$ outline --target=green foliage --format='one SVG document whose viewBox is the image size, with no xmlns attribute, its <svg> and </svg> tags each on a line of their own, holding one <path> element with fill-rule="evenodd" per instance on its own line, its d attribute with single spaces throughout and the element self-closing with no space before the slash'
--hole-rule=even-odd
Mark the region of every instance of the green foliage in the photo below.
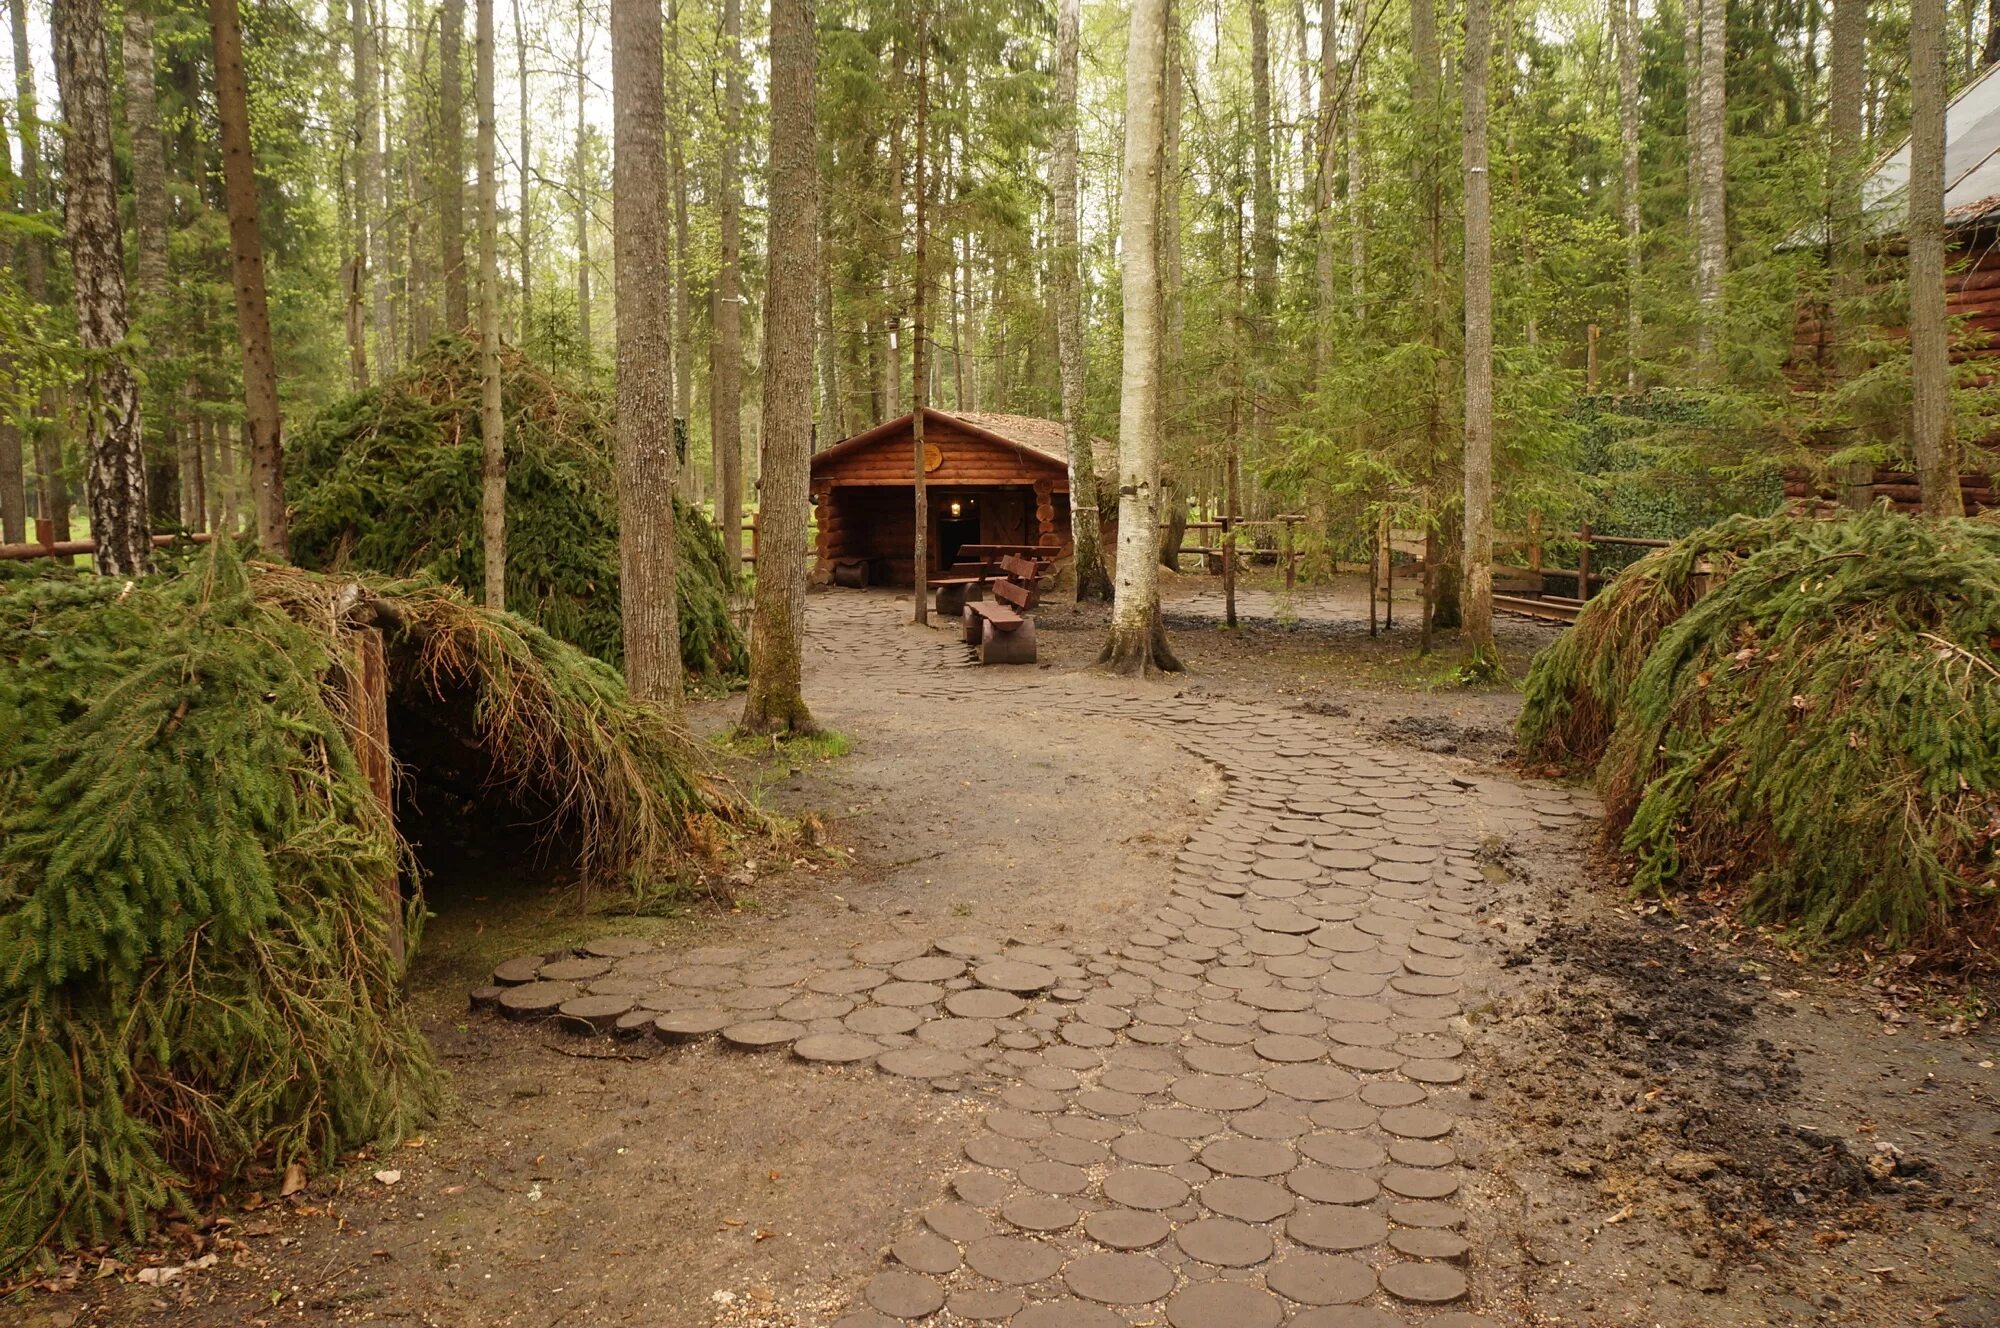
<svg viewBox="0 0 2000 1328">
<path fill-rule="evenodd" d="M 335 643 L 260 601 L 242 564 L 221 547 L 199 570 L 136 585 L 58 574 L 0 582 L 0 747 L 10 754 L 0 787 L 0 1213 L 0 1268 L 12 1267 L 45 1243 L 66 1246 L 144 1233 L 154 1213 L 233 1178 L 254 1162 L 281 1167 L 296 1157 L 324 1167 L 346 1146 L 406 1129 L 435 1103 L 433 1056 L 400 998 L 384 900 L 401 866 L 397 839 L 355 763 L 329 696 L 329 680 L 345 666 Z"/>
<path fill-rule="evenodd" d="M 1561 648 L 1536 665 L 1522 737 L 1545 751 L 1565 720 L 1563 701 L 1610 708 L 1612 733 L 1597 774 L 1608 808 L 1607 832 L 1635 859 L 1635 887 L 1657 892 L 1715 886 L 1740 897 L 1746 918 L 1781 924 L 1803 941 L 1910 946 L 1967 958 L 1990 944 L 2000 913 L 2000 526 L 1989 521 L 1923 521 L 1880 510 L 1835 521 L 1725 526 L 1701 536 L 1711 550 L 1737 549 L 1743 562 L 1656 636 L 1616 624 L 1663 613 L 1702 556 L 1695 542 L 1639 566 L 1584 615 L 1597 642 Z M 1655 582 L 1643 593 L 1615 596 L 1626 580 Z M 1585 744 L 1570 744 L 1571 759 L 1589 759 Z"/>
<path fill-rule="evenodd" d="M 1635 563 L 1590 601 L 1569 630 L 1536 656 L 1524 686 L 1524 705 L 1516 730 L 1525 758 L 1578 774 L 1593 769 L 1602 757 L 1639 670 L 1661 636 L 1695 600 L 1707 578 L 1725 577 L 1744 557 L 1791 533 L 1794 523 L 1788 519 L 1734 517 Z"/>
<path fill-rule="evenodd" d="M 482 583 L 480 500 L 479 378 L 476 349 L 463 339 L 440 339 L 423 357 L 382 386 L 341 399 L 293 437 L 288 448 L 292 551 L 304 567 L 348 565 L 396 576 L 423 574 L 470 588 Z M 600 392 L 510 350 L 502 359 L 508 459 L 508 604 L 555 636 L 617 666 L 622 659 L 616 499 L 609 412 Z M 677 502 L 678 604 L 683 659 L 691 678 L 714 681 L 743 672 L 746 650 L 729 611 L 724 554 L 718 536 L 695 511 Z"/>
<path fill-rule="evenodd" d="M 225 540 L 178 569 L 131 584 L 66 571 L 8 572 L 0 588 L 0 870 L 0 1272 L 44 1249 L 142 1235 L 160 1210 L 185 1206 L 255 1167 L 329 1166 L 343 1149 L 406 1130 L 435 1106 L 438 1080 L 432 1054 L 403 1001 L 387 940 L 396 885 L 412 865 L 355 759 L 343 715 L 361 627 L 384 631 L 391 699 L 412 732 L 442 731 L 456 752 L 478 754 L 495 806 L 532 805 L 585 880 L 626 885 L 643 897 L 664 897 L 683 856 L 711 849 L 740 806 L 710 775 L 698 747 L 654 708 L 632 704 L 616 671 L 513 615 L 486 612 L 449 587 L 327 577 L 280 567 L 245 567 Z M 422 750 L 396 752 L 408 778 L 423 779 Z M 402 909 L 412 944 L 421 906 Z"/>
</svg>

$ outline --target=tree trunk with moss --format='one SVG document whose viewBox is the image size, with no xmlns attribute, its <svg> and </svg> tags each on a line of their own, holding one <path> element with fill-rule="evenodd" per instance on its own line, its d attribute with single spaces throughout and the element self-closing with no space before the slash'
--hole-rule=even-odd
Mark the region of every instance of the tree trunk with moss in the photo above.
<svg viewBox="0 0 2000 1328">
<path fill-rule="evenodd" d="M 811 733 L 815 726 L 802 694 L 802 648 L 806 593 L 813 380 L 819 199 L 814 91 L 816 58 L 813 0 L 772 0 L 770 11 L 770 198 L 787 200 L 771 217 L 766 281 L 759 566 L 757 570 L 749 682 L 740 728 L 753 733 Z"/>
<path fill-rule="evenodd" d="M 744 99 L 741 0 L 722 0 L 722 30 L 718 58 L 723 64 L 724 99 L 717 176 L 718 264 L 712 286 L 711 387 L 711 444 L 714 449 L 720 490 L 715 507 L 735 591 L 742 575 L 743 476 L 741 435 L 742 303 L 740 288 L 740 138 Z"/>
<path fill-rule="evenodd" d="M 614 111 L 613 234 L 616 323 L 616 434 L 621 616 L 627 682 L 632 696 L 678 718 L 683 710 L 683 681 L 676 595 L 675 471 L 671 329 L 671 278 L 668 259 L 663 30 L 659 0 L 611 0 L 610 25 Z"/>
</svg>

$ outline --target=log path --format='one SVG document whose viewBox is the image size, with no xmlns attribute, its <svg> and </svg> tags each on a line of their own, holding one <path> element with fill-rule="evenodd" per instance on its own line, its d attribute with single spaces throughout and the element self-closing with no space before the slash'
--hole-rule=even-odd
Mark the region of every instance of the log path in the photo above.
<svg viewBox="0 0 2000 1328">
<path fill-rule="evenodd" d="M 879 595 L 816 598 L 812 673 L 819 684 L 869 686 L 929 707 L 973 703 L 998 716 L 1017 706 L 1116 717 L 1160 732 L 1225 773 L 1227 795 L 1182 847 L 1138 929 L 1116 939 L 1082 940 L 1045 918 L 1013 934 L 965 933 L 869 942 L 842 953 L 733 947 L 673 952 L 613 939 L 571 954 L 513 960 L 476 999 L 522 1018 L 554 1015 L 578 1031 L 653 1036 L 673 1046 L 715 1037 L 744 1050 L 899 1076 L 977 1101 L 982 1120 L 936 1204 L 884 1236 L 891 1253 L 834 1328 L 991 1322 L 1017 1328 L 1387 1328 L 1479 1325 L 1478 1255 L 1464 1236 L 1466 1167 L 1453 1138 L 1469 1090 L 1466 1045 L 1486 968 L 1477 920 L 1491 889 L 1483 862 L 1514 836 L 1570 828 L 1597 811 L 1587 793 L 1470 776 L 1287 710 L 1177 694 L 1173 688 L 1018 669 L 975 669 L 952 634 L 905 627 L 907 605 Z"/>
</svg>

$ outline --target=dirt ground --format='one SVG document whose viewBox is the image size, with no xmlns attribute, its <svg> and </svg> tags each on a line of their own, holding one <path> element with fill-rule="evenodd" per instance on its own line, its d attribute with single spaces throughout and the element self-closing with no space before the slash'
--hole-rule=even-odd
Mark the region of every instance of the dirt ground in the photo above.
<svg viewBox="0 0 2000 1328">
<path fill-rule="evenodd" d="M 389 1322 L 429 1325 L 824 1325 L 838 1318 L 904 1216 L 933 1203 L 980 1108 L 964 1094 L 856 1069 L 809 1067 L 706 1046 L 664 1057 L 654 1043 L 589 1040 L 467 1013 L 465 995 L 501 959 L 615 932 L 684 947 L 832 948 L 965 927 L 1042 942 L 1127 935 L 1161 890 L 1186 836 L 1226 795 L 1221 773 L 1164 737 L 1123 720 L 1041 710 L 1031 692 L 946 708 L 816 671 L 808 696 L 852 750 L 831 760 L 737 762 L 777 808 L 819 815 L 839 852 L 748 864 L 733 906 L 699 901 L 668 917 L 630 917 L 582 906 L 559 877 L 497 847 L 439 850 L 414 995 L 453 1082 L 452 1105 L 425 1136 L 279 1198 L 278 1178 L 128 1265 L 87 1262 L 0 1310 L 0 1321 L 41 1326 Z M 1495 848 L 1492 900 L 1478 918 L 1500 972 L 1463 1032 L 1473 1070 L 1458 1146 L 1472 1176 L 1469 1231 L 1480 1323 L 1525 1325 L 2000 1324 L 1999 1216 L 1990 1189 L 2000 1170 L 2000 1039 L 1859 974 L 1831 975 L 1713 920 L 1635 910 L 1581 833 L 1564 830 Z M 1318 716 L 1472 778 L 1506 778 L 1515 691 L 1431 687 L 1440 665 L 1415 658 L 1409 616 L 1373 640 L 1355 589 L 1284 598 L 1253 585 L 1239 629 L 1217 628 L 1213 584 L 1183 577 L 1168 588 L 1168 628 L 1191 673 L 1166 691 L 1259 702 Z M 1102 637 L 1102 609 L 1041 610 L 1042 677 L 1082 668 Z M 1506 618 L 1502 650 L 1515 676 L 1555 628 Z M 923 669 L 939 647 L 908 628 L 889 650 Z M 696 722 L 720 730 L 736 705 L 707 704 Z"/>
</svg>

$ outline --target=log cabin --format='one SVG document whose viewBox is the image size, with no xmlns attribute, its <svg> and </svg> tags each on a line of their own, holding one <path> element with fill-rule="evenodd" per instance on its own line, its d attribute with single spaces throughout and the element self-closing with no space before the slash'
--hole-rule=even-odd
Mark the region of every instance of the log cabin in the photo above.
<svg viewBox="0 0 2000 1328">
<path fill-rule="evenodd" d="M 1994 65 L 1961 91 L 1947 108 L 1945 178 L 1947 315 L 1953 320 L 1951 357 L 1954 364 L 1978 363 L 1982 385 L 2000 373 L 2000 65 Z M 1793 471 L 1786 477 L 1786 497 L 1799 503 L 1833 502 L 1860 509 L 1884 499 L 1900 511 L 1920 509 L 1917 478 L 1907 465 L 1868 468 L 1865 464 L 1843 475 Z M 1873 164 L 1863 181 L 1863 205 L 1872 247 L 1884 257 L 1902 254 L 1911 154 L 1908 138 Z M 1834 347 L 1825 305 L 1809 301 L 1800 307 L 1788 369 L 1795 385 L 1808 392 L 1832 380 Z M 1991 457 L 1996 439 L 1962 440 L 1965 452 L 1961 486 L 1968 514 L 1995 507 Z M 1884 330 L 1892 338 L 1906 335 L 1902 327 Z"/>
<path fill-rule="evenodd" d="M 1060 559 L 1072 553 L 1070 482 L 1064 429 L 1060 422 L 1018 415 L 925 410 L 928 578 L 951 566 L 961 544 L 1013 544 L 1042 546 Z M 817 517 L 816 569 L 822 575 L 846 584 L 910 586 L 914 564 L 913 417 L 905 414 L 847 438 L 817 453 L 810 462 L 810 490 Z M 1111 457 L 1109 444 L 1096 444 L 1100 472 Z"/>
</svg>

